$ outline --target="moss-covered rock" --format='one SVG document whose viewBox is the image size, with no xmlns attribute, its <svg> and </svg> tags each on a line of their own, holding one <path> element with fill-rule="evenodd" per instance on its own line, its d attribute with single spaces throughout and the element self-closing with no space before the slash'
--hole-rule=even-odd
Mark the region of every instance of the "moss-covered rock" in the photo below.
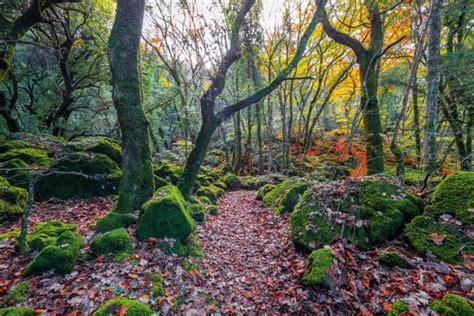
<svg viewBox="0 0 474 316">
<path fill-rule="evenodd" d="M 396 316 L 402 313 L 408 312 L 409 310 L 409 305 L 402 301 L 398 300 L 393 303 L 392 308 L 387 314 L 387 316 Z"/>
<path fill-rule="evenodd" d="M 18 159 L 23 161 L 29 165 L 36 165 L 45 167 L 51 165 L 52 159 L 48 157 L 49 152 L 45 149 L 35 148 L 22 148 L 20 149 L 13 149 L 2 154 L 0 154 L 0 162 L 5 162 L 14 159 Z"/>
<path fill-rule="evenodd" d="M 50 221 L 46 222 L 39 222 L 35 224 L 35 228 L 32 233 L 27 235 L 26 239 L 28 248 L 28 250 L 33 251 L 39 251 L 46 247 L 50 245 L 54 245 L 61 234 L 67 231 L 74 232 L 76 229 L 76 225 L 72 224 L 67 224 L 60 221 Z M 15 247 L 19 246 L 16 242 Z"/>
<path fill-rule="evenodd" d="M 7 307 L 5 308 L 0 308 L 0 316 L 33 316 L 34 314 L 34 308 L 24 307 Z"/>
<path fill-rule="evenodd" d="M 264 196 L 269 192 L 275 189 L 276 187 L 276 185 L 269 183 L 264 185 L 258 189 L 256 199 L 260 201 L 262 201 Z"/>
<path fill-rule="evenodd" d="M 178 240 L 174 239 L 158 244 L 158 248 L 167 254 L 175 254 L 181 257 L 185 257 L 190 256 L 192 257 L 203 258 L 204 256 L 199 240 L 192 234 L 183 240 Z"/>
<path fill-rule="evenodd" d="M 165 179 L 155 175 L 154 178 L 155 185 L 155 189 L 158 189 L 165 186 L 170 185 L 170 182 L 166 180 Z"/>
<path fill-rule="evenodd" d="M 28 279 L 17 284 L 13 287 L 10 290 L 5 298 L 5 303 L 9 305 L 13 305 L 26 301 L 27 297 L 28 296 L 26 296 L 29 290 L 30 282 L 29 283 Z"/>
<path fill-rule="evenodd" d="M 121 262 L 127 257 L 131 256 L 133 253 L 133 248 L 132 241 L 126 229 L 124 228 L 118 228 L 97 236 L 92 240 L 91 245 L 91 249 L 94 254 L 98 256 L 107 255 L 112 254 L 115 262 Z"/>
<path fill-rule="evenodd" d="M 121 146 L 109 138 L 96 136 L 94 137 L 82 137 L 73 141 L 69 143 L 69 147 L 76 151 L 86 152 L 97 153 L 103 154 L 107 156 L 118 164 L 121 164 L 122 158 Z"/>
<path fill-rule="evenodd" d="M 309 255 L 308 260 L 302 279 L 302 283 L 306 285 L 315 285 L 327 288 L 330 286 L 327 272 L 333 263 L 333 257 L 330 249 L 323 248 L 321 249 L 315 250 Z"/>
<path fill-rule="evenodd" d="M 151 291 L 152 295 L 156 298 L 157 297 L 164 296 L 165 294 L 163 279 L 161 272 L 154 272 L 149 275 L 149 278 L 151 282 Z"/>
<path fill-rule="evenodd" d="M 379 257 L 379 262 L 389 267 L 395 267 L 406 268 L 410 265 L 408 263 L 398 252 L 394 251 L 388 251 L 388 252 L 380 254 Z"/>
<path fill-rule="evenodd" d="M 297 178 L 293 178 L 284 181 L 279 184 L 275 188 L 264 195 L 262 200 L 265 206 L 266 207 L 270 207 L 278 205 L 281 199 L 292 187 L 296 185 L 300 185 L 305 182 L 301 179 Z"/>
<path fill-rule="evenodd" d="M 207 210 L 208 210 L 209 214 L 214 215 L 214 216 L 218 214 L 218 206 L 214 205 L 210 205 Z"/>
<path fill-rule="evenodd" d="M 15 186 L 27 189 L 29 183 L 31 179 L 31 175 L 30 166 L 26 163 L 20 159 L 16 158 L 0 163 L 0 176 L 4 177 L 4 178 L 8 179 L 9 183 Z"/>
<path fill-rule="evenodd" d="M 142 206 L 143 213 L 136 230 L 136 234 L 139 240 L 144 240 L 149 237 L 160 238 L 173 238 L 179 241 L 186 239 L 195 229 L 195 224 L 186 208 L 186 203 L 178 188 L 170 185 L 156 191 L 152 198 Z"/>
<path fill-rule="evenodd" d="M 174 164 L 170 162 L 164 162 L 159 165 L 154 165 L 154 175 L 160 177 L 173 184 L 176 184 L 181 174 L 181 168 L 175 164 Z"/>
<path fill-rule="evenodd" d="M 212 183 L 212 184 L 217 187 L 221 189 L 226 190 L 227 188 L 227 184 L 222 181 L 219 180 Z"/>
<path fill-rule="evenodd" d="M 117 297 L 107 301 L 96 310 L 93 314 L 95 316 L 121 315 L 130 316 L 141 316 L 150 315 L 154 314 L 154 313 L 150 306 L 141 302 L 123 297 Z M 123 315 L 122 311 L 126 311 Z"/>
<path fill-rule="evenodd" d="M 89 198 L 95 196 L 104 196 L 111 195 L 117 192 L 122 173 L 118 165 L 107 156 L 103 154 L 79 153 L 73 153 L 56 161 L 51 165 L 51 169 L 56 171 L 47 176 L 40 179 L 35 187 L 36 197 L 40 200 L 46 200 L 50 198 L 66 199 Z"/>
<path fill-rule="evenodd" d="M 441 215 L 446 214 L 450 214 L 467 225 L 474 225 L 474 172 L 457 172 L 450 175 L 436 187 L 432 197 L 432 203 L 427 207 L 425 211 L 427 214 L 437 218 Z"/>
<path fill-rule="evenodd" d="M 29 143 L 25 141 L 21 140 L 11 140 L 4 143 L 0 144 L 0 154 L 6 153 L 6 152 L 19 149 L 23 149 L 32 148 L 33 146 Z"/>
<path fill-rule="evenodd" d="M 227 185 L 228 189 L 232 190 L 236 190 L 241 188 L 242 186 L 242 180 L 239 176 L 232 173 L 227 173 L 220 179 Z"/>
<path fill-rule="evenodd" d="M 198 202 L 194 203 L 188 203 L 187 207 L 189 212 L 193 218 L 195 220 L 199 222 L 203 222 L 205 218 L 205 208 L 203 204 L 198 200 Z"/>
<path fill-rule="evenodd" d="M 214 205 L 208 197 L 204 196 L 200 196 L 199 198 L 198 196 L 199 201 L 203 204 L 208 205 Z"/>
<path fill-rule="evenodd" d="M 0 224 L 6 222 L 13 221 L 21 217 L 26 206 L 28 197 L 28 193 L 25 189 L 13 186 L 4 178 L 0 176 Z"/>
<path fill-rule="evenodd" d="M 125 214 L 112 212 L 97 220 L 96 225 L 96 231 L 100 233 L 104 233 L 110 231 L 120 228 L 124 228 L 133 223 L 137 220 L 134 216 L 130 214 Z"/>
<path fill-rule="evenodd" d="M 405 192 L 396 186 L 380 179 L 376 180 L 372 178 L 358 178 L 324 184 L 305 192 L 296 206 L 291 216 L 290 231 L 290 237 L 299 248 L 310 250 L 330 243 L 336 238 L 343 237 L 362 249 L 367 249 L 386 240 L 390 240 L 398 236 L 405 224 L 421 211 L 421 203 L 417 198 Z"/>
<path fill-rule="evenodd" d="M 275 214 L 279 215 L 283 213 L 291 213 L 304 192 L 310 187 L 308 183 L 302 182 L 298 182 L 300 183 L 296 183 L 283 193 L 276 206 L 275 210 Z"/>
<path fill-rule="evenodd" d="M 431 304 L 431 308 L 435 311 L 441 315 L 448 316 L 474 316 L 474 310 L 466 299 L 457 295 L 453 294 L 445 294 L 441 300 L 436 300 Z"/>
<path fill-rule="evenodd" d="M 461 262 L 463 252 L 474 256 L 474 240 L 466 234 L 461 233 L 457 226 L 449 223 L 445 223 L 426 215 L 421 215 L 414 218 L 412 222 L 407 227 L 407 235 L 410 242 L 420 254 L 425 254 L 429 251 L 444 261 L 452 263 Z"/>
<path fill-rule="evenodd" d="M 208 198 L 211 202 L 213 204 L 217 203 L 219 198 L 225 194 L 225 191 L 213 185 L 209 185 L 211 186 L 203 187 L 199 188 L 197 192 L 195 193 L 200 197 L 204 196 Z"/>
<path fill-rule="evenodd" d="M 70 272 L 73 268 L 77 259 L 79 251 L 83 244 L 82 238 L 79 234 L 70 231 L 66 231 L 59 236 L 55 244 L 56 245 L 50 245 L 42 249 L 38 255 L 27 267 L 24 274 L 27 276 L 32 274 L 39 275 L 45 272 L 53 270 L 57 273 L 65 274 Z"/>
</svg>

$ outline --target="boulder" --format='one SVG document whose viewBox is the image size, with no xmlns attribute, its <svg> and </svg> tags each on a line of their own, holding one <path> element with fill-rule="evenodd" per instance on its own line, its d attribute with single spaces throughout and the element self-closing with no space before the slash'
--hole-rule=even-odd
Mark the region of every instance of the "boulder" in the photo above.
<svg viewBox="0 0 474 316">
<path fill-rule="evenodd" d="M 131 256 L 133 253 L 133 248 L 132 241 L 126 229 L 124 228 L 118 228 L 99 235 L 95 236 L 91 243 L 91 249 L 94 254 L 98 256 L 109 255 L 109 254 L 113 256 L 114 262 L 121 262 L 127 257 Z"/>
<path fill-rule="evenodd" d="M 25 189 L 13 186 L 4 178 L 0 176 L 0 224 L 1 224 L 19 219 L 22 215 L 27 204 L 28 197 L 28 193 Z"/>
</svg>

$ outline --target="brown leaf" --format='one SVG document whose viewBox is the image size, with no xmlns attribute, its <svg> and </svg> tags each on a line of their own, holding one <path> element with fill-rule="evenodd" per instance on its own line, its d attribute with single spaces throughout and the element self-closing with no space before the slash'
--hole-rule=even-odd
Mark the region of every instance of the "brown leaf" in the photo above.
<svg viewBox="0 0 474 316">
<path fill-rule="evenodd" d="M 430 239 L 437 245 L 440 246 L 442 245 L 444 240 L 446 237 L 446 235 L 444 234 L 433 233 L 429 234 Z"/>
</svg>

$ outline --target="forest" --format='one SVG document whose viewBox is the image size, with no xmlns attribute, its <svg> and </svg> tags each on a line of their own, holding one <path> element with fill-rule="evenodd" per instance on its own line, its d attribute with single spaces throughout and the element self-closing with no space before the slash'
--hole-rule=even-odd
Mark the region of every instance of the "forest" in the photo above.
<svg viewBox="0 0 474 316">
<path fill-rule="evenodd" d="M 0 316 L 59 315 L 145 315 L 421 315 L 474 316 L 474 182 L 473 159 L 474 109 L 474 2 L 468 0 L 4 0 L 0 1 Z"/>
</svg>

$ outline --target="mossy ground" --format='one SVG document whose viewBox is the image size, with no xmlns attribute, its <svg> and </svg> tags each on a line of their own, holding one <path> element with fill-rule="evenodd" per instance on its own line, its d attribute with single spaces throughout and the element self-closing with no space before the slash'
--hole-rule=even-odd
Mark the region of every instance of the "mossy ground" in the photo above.
<svg viewBox="0 0 474 316">
<path fill-rule="evenodd" d="M 133 248 L 132 241 L 129 235 L 127 230 L 124 228 L 118 228 L 97 236 L 92 240 L 91 245 L 91 250 L 98 256 L 112 254 L 115 262 L 121 262 L 127 257 L 133 255 Z"/>
<path fill-rule="evenodd" d="M 33 316 L 35 311 L 34 308 L 24 307 L 7 307 L 5 308 L 0 308 L 0 316 Z"/>
<path fill-rule="evenodd" d="M 181 241 L 186 239 L 195 229 L 195 223 L 186 208 L 186 203 L 178 188 L 170 185 L 157 190 L 152 198 L 142 206 L 143 212 L 136 230 L 136 234 L 139 240 L 144 240 L 149 237 L 160 238 L 172 238 Z"/>
<path fill-rule="evenodd" d="M 107 301 L 96 310 L 93 314 L 95 316 L 105 316 L 118 314 L 121 311 L 125 311 L 125 313 L 120 315 L 127 316 L 141 316 L 150 315 L 154 314 L 154 313 L 150 306 L 141 302 L 123 297 L 117 297 Z"/>
<path fill-rule="evenodd" d="M 330 249 L 325 249 L 321 249 L 315 250 L 309 255 L 308 260 L 302 279 L 302 283 L 306 285 L 315 285 L 327 288 L 330 286 L 327 271 L 333 263 L 333 258 Z"/>
<path fill-rule="evenodd" d="M 408 263 L 398 252 L 394 251 L 389 251 L 387 252 L 379 255 L 379 262 L 389 267 L 395 267 L 406 268 L 410 265 Z"/>
<path fill-rule="evenodd" d="M 161 272 L 154 272 L 149 275 L 149 278 L 151 282 L 151 291 L 152 295 L 156 298 L 157 297 L 164 296 L 165 294 L 163 279 Z"/>
<path fill-rule="evenodd" d="M 387 316 L 394 316 L 398 315 L 402 313 L 408 312 L 409 308 L 409 305 L 406 303 L 402 301 L 395 301 L 392 306 L 392 308 L 387 314 Z"/>
<path fill-rule="evenodd" d="M 22 302 L 26 300 L 28 291 L 29 291 L 30 283 L 27 279 L 17 284 L 12 288 L 10 290 L 4 301 L 6 304 L 10 305 L 14 305 Z"/>
</svg>

